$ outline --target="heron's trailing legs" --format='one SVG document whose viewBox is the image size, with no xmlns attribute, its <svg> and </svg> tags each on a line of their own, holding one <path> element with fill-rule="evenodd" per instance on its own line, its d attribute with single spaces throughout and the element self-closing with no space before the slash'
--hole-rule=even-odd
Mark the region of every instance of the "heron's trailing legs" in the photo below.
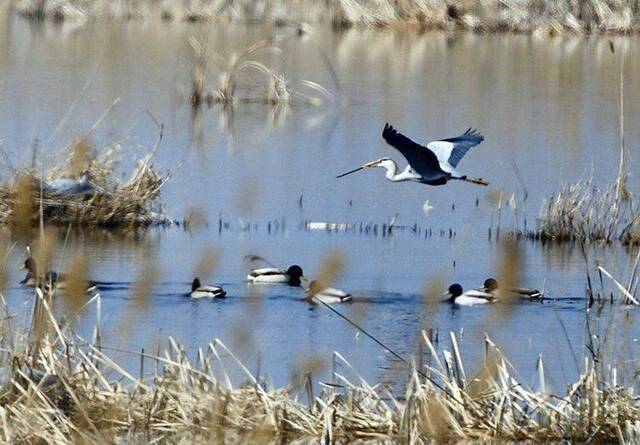
<svg viewBox="0 0 640 445">
<path fill-rule="evenodd" d="M 452 177 L 451 179 L 463 180 L 464 181 L 469 182 L 480 185 L 487 186 L 489 185 L 489 183 L 480 178 L 470 178 L 465 175 L 466 176 L 458 177 Z"/>
</svg>

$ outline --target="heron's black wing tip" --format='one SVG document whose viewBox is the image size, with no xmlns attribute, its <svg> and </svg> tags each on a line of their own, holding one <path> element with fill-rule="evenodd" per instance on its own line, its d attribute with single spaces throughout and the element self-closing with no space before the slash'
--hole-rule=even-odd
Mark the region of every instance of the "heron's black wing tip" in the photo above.
<svg viewBox="0 0 640 445">
<path fill-rule="evenodd" d="M 396 136 L 397 132 L 393 126 L 387 122 L 384 127 L 382 134 L 383 138 L 386 140 L 391 137 Z"/>
<path fill-rule="evenodd" d="M 478 144 L 485 140 L 484 136 L 475 128 L 469 127 L 462 135 L 454 138 L 449 138 L 444 140 L 451 141 L 457 141 L 463 139 L 469 140 L 474 142 Z"/>
<path fill-rule="evenodd" d="M 484 136 L 480 133 L 478 129 L 474 128 L 471 129 L 471 134 L 479 139 L 479 141 L 483 141 L 484 140 Z"/>
</svg>

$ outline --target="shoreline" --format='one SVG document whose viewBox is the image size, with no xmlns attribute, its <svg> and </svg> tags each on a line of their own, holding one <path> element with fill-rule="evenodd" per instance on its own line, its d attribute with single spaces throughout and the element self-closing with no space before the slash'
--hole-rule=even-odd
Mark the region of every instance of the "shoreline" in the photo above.
<svg viewBox="0 0 640 445">
<path fill-rule="evenodd" d="M 573 35 L 629 35 L 640 33 L 640 4 L 631 0 L 620 0 L 612 5 L 605 0 L 587 0 L 579 2 L 568 0 L 515 1 L 469 0 L 456 2 L 439 0 L 429 2 L 349 0 L 336 0 L 319 5 L 305 0 L 295 0 L 216 2 L 204 2 L 195 7 L 175 0 L 160 5 L 152 1 L 115 5 L 102 1 L 89 2 L 81 0 L 45 1 L 24 0 L 11 2 L 6 8 L 7 13 L 32 20 L 62 22 L 79 22 L 99 19 L 120 20 L 160 20 L 164 22 L 182 21 L 190 23 L 229 21 L 269 24 L 275 27 L 292 27 L 300 35 L 311 31 L 312 26 L 319 25 L 339 30 L 351 28 L 432 31 L 508 34 Z"/>
</svg>

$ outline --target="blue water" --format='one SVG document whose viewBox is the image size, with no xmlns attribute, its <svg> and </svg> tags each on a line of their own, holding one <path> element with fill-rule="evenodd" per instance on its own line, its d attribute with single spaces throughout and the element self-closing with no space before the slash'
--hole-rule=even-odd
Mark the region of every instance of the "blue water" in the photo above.
<svg viewBox="0 0 640 445">
<path fill-rule="evenodd" d="M 66 247 L 61 234 L 55 265 L 64 271 L 69 253 L 83 248 L 90 263 L 90 278 L 101 281 L 103 344 L 133 351 L 154 351 L 159 337 L 164 346 L 169 335 L 183 343 L 190 354 L 218 337 L 235 351 L 251 369 L 259 369 L 277 385 L 289 384 L 296 369 L 311 357 L 320 357 L 325 365 L 314 373 L 314 380 L 330 380 L 332 351 L 339 351 L 370 382 L 400 382 L 408 371 L 395 358 L 328 309 L 307 304 L 299 287 L 261 286 L 258 291 L 243 281 L 249 266 L 242 257 L 255 253 L 278 265 L 300 264 L 310 278 L 318 275 L 327 256 L 338 255 L 345 263 L 333 284 L 355 294 L 353 303 L 335 307 L 404 357 L 416 356 L 421 329 L 439 332 L 439 348 L 449 348 L 449 331 L 460 334 L 463 354 L 471 370 L 480 365 L 485 331 L 505 352 L 527 382 L 533 379 L 538 355 L 544 356 L 549 379 L 559 391 L 575 374 L 585 352 L 585 316 L 596 322 L 599 314 L 585 312 L 585 265 L 579 246 L 519 242 L 521 285 L 545 289 L 550 300 L 543 304 L 526 302 L 500 309 L 496 306 L 454 309 L 439 298 L 454 280 L 467 288 L 479 286 L 489 276 L 500 276 L 504 250 L 494 231 L 499 222 L 503 238 L 510 229 L 534 226 L 540 203 L 562 183 L 585 177 L 594 165 L 596 183 L 604 184 L 616 176 L 618 149 L 618 56 L 609 55 L 607 39 L 423 34 L 382 31 L 334 33 L 318 29 L 309 39 L 283 38 L 281 56 L 257 55 L 260 60 L 278 67 L 296 86 L 305 78 L 338 92 L 318 52 L 321 47 L 332 61 L 345 96 L 341 102 L 318 106 L 293 105 L 276 119 L 272 108 L 261 104 L 238 104 L 232 115 L 218 107 L 205 107 L 196 114 L 188 105 L 192 58 L 188 37 L 206 38 L 223 58 L 277 31 L 245 25 L 197 25 L 130 22 L 122 25 L 97 22 L 70 31 L 47 24 L 37 27 L 13 18 L 0 35 L 0 137 L 13 165 L 28 166 L 34 137 L 43 156 L 52 157 L 74 137 L 86 133 L 117 98 L 119 102 L 90 137 L 97 148 L 119 139 L 126 153 L 120 169 L 127 172 L 134 159 L 154 144 L 158 129 L 149 114 L 167 127 L 156 161 L 162 170 L 176 170 L 161 194 L 168 213 L 179 221 L 195 210 L 203 214 L 207 225 L 189 230 L 176 226 L 125 237 L 101 231 L 72 234 Z M 487 139 L 464 158 L 459 170 L 491 181 L 489 189 L 458 183 L 438 187 L 386 182 L 381 171 L 366 171 L 337 180 L 334 176 L 383 155 L 405 162 L 379 135 L 386 120 L 417 141 L 453 136 L 470 126 L 478 127 Z M 625 113 L 629 171 L 637 171 L 640 104 L 638 38 L 614 38 L 625 58 Z M 206 252 L 214 252 L 218 264 L 202 280 L 224 286 L 229 297 L 220 301 L 193 301 L 186 297 L 198 263 Z M 25 245 L 18 243 L 9 256 L 7 300 L 17 313 L 27 314 L 32 295 L 17 285 Z M 614 246 L 595 246 L 588 252 L 592 266 L 597 260 L 621 278 L 635 252 Z M 302 226 L 305 221 L 377 224 L 377 233 L 306 231 Z M 146 299 L 136 300 L 130 291 L 144 265 L 157 268 L 156 284 Z M 636 353 L 634 312 L 616 342 L 630 358 Z M 96 316 L 95 304 L 88 307 L 74 326 L 79 334 L 90 339 Z M 396 225 L 421 228 L 416 234 L 408 228 L 382 237 L 382 227 L 396 215 Z M 112 352 L 130 368 L 137 369 L 140 359 L 130 354 Z M 517 216 L 505 203 L 498 213 L 499 190 L 503 190 L 503 204 L 515 193 Z M 620 316 L 617 309 L 604 308 L 600 321 Z M 528 194 L 527 202 L 513 165 L 520 169 Z M 210 64 L 208 79 L 217 77 L 216 65 Z M 427 214 L 422 210 L 426 199 L 435 208 Z M 638 191 L 638 178 L 630 177 L 630 188 Z M 247 74 L 246 83 L 265 80 Z"/>
</svg>

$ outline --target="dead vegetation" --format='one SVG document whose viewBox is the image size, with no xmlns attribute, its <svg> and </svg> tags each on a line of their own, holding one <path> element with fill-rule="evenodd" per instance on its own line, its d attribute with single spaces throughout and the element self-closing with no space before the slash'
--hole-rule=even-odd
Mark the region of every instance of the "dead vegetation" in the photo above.
<svg viewBox="0 0 640 445">
<path fill-rule="evenodd" d="M 20 15 L 31 18 L 61 20 L 84 20 L 95 17 L 134 18 L 145 18 L 158 15 L 164 20 L 178 20 L 190 22 L 217 20 L 236 20 L 268 22 L 278 26 L 294 26 L 303 32 L 305 23 L 325 23 L 341 28 L 354 26 L 373 27 L 411 27 L 446 30 L 468 30 L 478 32 L 559 33 L 563 32 L 582 33 L 606 32 L 623 33 L 638 31 L 640 24 L 638 17 L 640 6 L 635 0 L 436 0 L 333 0 L 325 2 L 306 0 L 287 0 L 261 1 L 239 0 L 235 1 L 217 0 L 190 1 L 170 0 L 161 4 L 148 0 L 132 2 L 116 2 L 77 0 L 13 0 L 13 9 Z"/>
<path fill-rule="evenodd" d="M 535 239 L 568 241 L 597 241 L 608 242 L 619 241 L 625 244 L 640 244 L 640 207 L 635 196 L 628 188 L 627 160 L 628 156 L 625 144 L 624 81 L 624 55 L 620 56 L 618 97 L 619 109 L 618 115 L 619 125 L 619 157 L 617 177 L 603 188 L 597 186 L 594 181 L 593 174 L 588 178 L 569 185 L 565 185 L 542 204 L 536 230 L 531 234 Z M 613 43 L 609 41 L 610 52 L 615 55 L 615 48 Z"/>
<path fill-rule="evenodd" d="M 179 437 L 192 439 L 297 440 L 323 440 L 329 443 L 357 440 L 407 440 L 412 443 L 465 440 L 604 441 L 634 442 L 640 439 L 640 404 L 630 389 L 621 385 L 614 368 L 605 372 L 590 359 L 585 359 L 583 373 L 562 395 L 550 394 L 544 375 L 544 362 L 539 360 L 536 390 L 524 384 L 500 350 L 489 338 L 485 339 L 486 357 L 484 365 L 477 374 L 471 375 L 460 358 L 457 336 L 450 334 L 452 350 L 438 353 L 425 332 L 422 337 L 431 364 L 412 371 L 403 399 L 397 399 L 383 387 L 368 385 L 342 356 L 335 354 L 336 367 L 332 383 L 321 383 L 322 391 L 305 404 L 289 390 L 272 388 L 248 370 L 222 341 L 216 339 L 193 357 L 187 356 L 182 345 L 171 339 L 164 353 L 140 353 L 140 373 L 128 372 L 109 357 L 109 351 L 118 352 L 100 339 L 100 326 L 96 326 L 94 339 L 90 341 L 74 335 L 67 324 L 60 324 L 53 315 L 48 298 L 37 290 L 32 331 L 20 334 L 11 317 L 4 317 L 0 322 L 3 334 L 0 361 L 3 371 L 0 405 L 0 433 L 6 442 L 76 443 L 80 441 L 101 442 L 143 437 L 147 440 Z M 234 369 L 242 373 L 245 384 L 233 385 L 231 375 Z M 100 295 L 91 300 L 99 312 Z"/>
<path fill-rule="evenodd" d="M 227 58 L 213 52 L 206 41 L 191 37 L 190 42 L 194 57 L 194 64 L 192 70 L 192 88 L 190 99 L 192 106 L 197 107 L 205 103 L 209 105 L 218 104 L 228 107 L 241 103 L 259 103 L 271 106 L 286 106 L 294 104 L 321 105 L 324 100 L 335 100 L 334 96 L 327 89 L 312 81 L 301 80 L 295 89 L 280 71 L 258 60 L 259 53 L 270 53 L 279 54 L 280 50 L 264 39 L 243 50 L 234 52 Z M 313 95 L 303 92 L 303 88 L 320 94 Z"/>
<path fill-rule="evenodd" d="M 477 371 L 472 371 L 460 355 L 462 337 L 450 332 L 449 347 L 440 351 L 426 330 L 420 333 L 420 357 L 407 370 L 408 380 L 400 392 L 366 382 L 344 357 L 335 352 L 331 381 L 314 381 L 313 370 L 320 366 L 320 358 L 307 362 L 296 376 L 305 379 L 306 400 L 295 388 L 273 388 L 262 375 L 252 373 L 223 341 L 218 338 L 189 355 L 184 346 L 170 337 L 164 352 L 158 343 L 156 352 L 126 351 L 112 346 L 103 333 L 100 293 L 88 299 L 81 286 L 73 296 L 58 295 L 66 309 L 65 317 L 58 317 L 52 309 L 52 296 L 35 289 L 31 321 L 21 324 L 10 312 L 0 292 L 0 390 L 0 437 L 7 443 L 37 442 L 50 443 L 161 441 L 301 442 L 348 443 L 358 440 L 417 443 L 437 443 L 463 441 L 606 442 L 634 443 L 640 439 L 640 400 L 634 396 L 636 362 L 612 357 L 608 346 L 621 340 L 616 331 L 591 325 L 586 314 L 588 337 L 580 375 L 560 393 L 554 393 L 545 377 L 545 363 L 541 357 L 538 362 L 535 382 L 527 384 L 496 344 L 484 336 L 484 358 Z M 131 313 L 143 314 L 150 300 L 151 284 L 156 281 L 155 265 L 147 260 L 132 291 Z M 523 262 L 516 243 L 507 243 L 500 266 L 500 278 L 516 281 Z M 634 263 L 628 281 L 631 286 L 612 290 L 616 297 L 615 316 L 620 319 L 628 316 L 627 293 L 637 291 L 639 254 Z M 320 266 L 317 277 L 331 283 L 344 268 L 344 259 L 333 253 Z M 81 338 L 71 330 L 76 318 L 89 315 L 88 310 L 97 312 L 92 338 Z M 45 235 L 34 246 L 34 256 L 51 258 L 55 239 Z M 71 261 L 69 275 L 83 281 L 87 262 L 81 254 Z M 139 368 L 133 370 L 112 358 L 125 352 L 139 358 Z M 215 268 L 215 255 L 209 251 L 196 266 L 200 273 Z M 498 306 L 494 325 L 510 315 L 510 305 Z M 116 331 L 121 336 L 133 318 L 120 319 Z M 0 256 L 0 271 L 4 271 L 4 256 Z"/>
<path fill-rule="evenodd" d="M 391 26 L 396 25 L 448 30 L 462 29 L 480 32 L 554 33 L 567 32 L 629 32 L 637 28 L 638 4 L 629 0 L 588 0 L 579 2 L 568 0 L 545 0 L 513 1 L 479 0 L 450 1 L 446 0 L 401 1 L 397 2 L 385 1 L 371 1 L 339 0 L 333 3 L 332 20 L 334 26 L 351 26 L 359 24 L 367 26 Z"/>
<path fill-rule="evenodd" d="M 640 242 L 640 209 L 634 201 L 634 197 L 625 189 L 621 196 L 617 191 L 617 184 L 613 183 L 602 189 L 595 185 L 592 177 L 563 187 L 543 203 L 538 223 L 537 234 L 541 239 L 550 239 L 562 241 L 574 240 L 581 241 L 602 241 L 607 242 L 620 241 L 627 244 L 635 244 Z"/>
<path fill-rule="evenodd" d="M 96 226 L 111 228 L 129 228 L 168 223 L 169 219 L 164 215 L 159 200 L 161 189 L 171 176 L 160 174 L 153 162 L 154 155 L 162 138 L 161 134 L 155 148 L 137 161 L 127 180 L 122 180 L 115 170 L 122 154 L 120 144 L 110 145 L 100 150 L 94 150 L 84 138 L 77 140 L 66 153 L 61 153 L 62 161 L 41 168 L 13 169 L 14 177 L 0 185 L 0 223 L 9 224 L 12 229 L 23 230 L 34 228 L 40 223 L 57 225 Z M 80 191 L 69 189 L 64 187 L 80 188 Z"/>
</svg>

